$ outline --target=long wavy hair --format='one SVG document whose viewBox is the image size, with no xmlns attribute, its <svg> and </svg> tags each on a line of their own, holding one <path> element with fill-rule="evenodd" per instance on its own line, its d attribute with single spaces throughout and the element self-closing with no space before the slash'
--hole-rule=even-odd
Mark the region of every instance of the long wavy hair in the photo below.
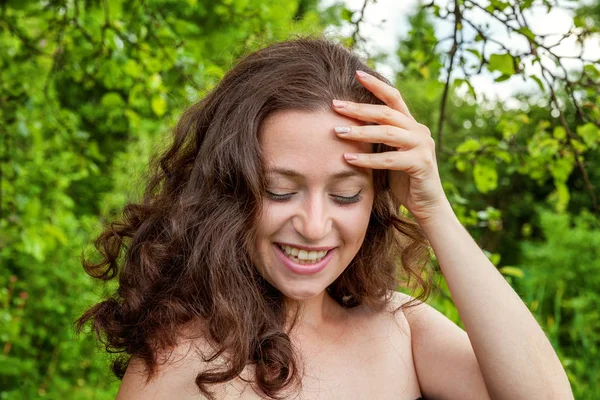
<svg viewBox="0 0 600 400">
<path fill-rule="evenodd" d="M 274 44 L 244 57 L 204 99 L 185 110 L 174 130 L 172 143 L 164 153 L 154 158 L 149 181 L 141 202 L 126 205 L 121 220 L 111 223 L 94 243 L 101 256 L 99 263 L 83 259 L 84 269 L 92 276 L 106 281 L 118 277 L 118 288 L 112 296 L 89 309 L 76 321 L 79 330 L 89 323 L 108 351 L 121 354 L 112 365 L 114 373 L 122 379 L 131 356 L 139 357 L 145 364 L 149 379 L 156 373 L 160 354 L 176 346 L 181 338 L 183 328 L 200 320 L 203 329 L 197 335 L 210 343 L 214 352 L 202 356 L 208 368 L 198 372 L 196 382 L 201 393 L 211 398 L 210 385 L 229 381 L 239 376 L 247 366 L 252 366 L 254 390 L 270 398 L 281 398 L 282 390 L 301 388 L 300 360 L 290 339 L 290 307 L 283 295 L 259 274 L 253 262 L 255 223 L 259 215 L 266 187 L 259 143 L 261 124 L 269 115 L 281 110 L 317 111 L 329 108 L 333 99 L 343 99 L 361 103 L 384 104 L 355 80 L 355 70 L 362 70 L 386 81 L 348 49 L 324 39 L 302 38 Z M 380 312 L 391 300 L 391 293 L 402 283 L 411 288 L 418 299 L 425 299 L 435 285 L 428 274 L 421 274 L 430 257 L 427 240 L 417 223 L 399 212 L 399 203 L 390 193 L 386 171 L 373 172 L 375 199 L 365 239 L 358 253 L 347 268 L 326 290 L 345 309 L 364 304 Z M 390 151 L 387 146 L 374 144 L 374 151 Z"/>
</svg>

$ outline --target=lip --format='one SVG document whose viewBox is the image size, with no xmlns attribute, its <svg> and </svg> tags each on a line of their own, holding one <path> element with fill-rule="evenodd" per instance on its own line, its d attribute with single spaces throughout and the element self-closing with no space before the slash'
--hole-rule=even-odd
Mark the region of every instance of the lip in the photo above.
<svg viewBox="0 0 600 400">
<path fill-rule="evenodd" d="M 335 252 L 335 248 L 322 248 L 322 250 L 329 250 L 328 254 L 321 260 L 317 263 L 313 264 L 306 264 L 304 265 L 298 264 L 293 261 L 285 255 L 277 244 L 273 244 L 276 253 L 278 257 L 285 266 L 291 271 L 296 274 L 303 275 L 311 275 L 316 274 L 323 270 L 327 265 L 332 258 Z M 305 247 L 301 247 L 299 248 L 305 249 Z M 314 250 L 315 248 L 310 249 Z"/>
<path fill-rule="evenodd" d="M 331 250 L 335 248 L 335 246 L 330 246 L 312 247 L 294 244 L 282 242 L 277 242 L 277 244 L 296 248 L 301 249 L 308 251 L 327 251 Z"/>
</svg>

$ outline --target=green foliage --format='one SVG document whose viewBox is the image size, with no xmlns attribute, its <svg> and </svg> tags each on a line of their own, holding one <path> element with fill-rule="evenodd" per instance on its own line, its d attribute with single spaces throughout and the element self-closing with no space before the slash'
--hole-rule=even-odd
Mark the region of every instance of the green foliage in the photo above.
<svg viewBox="0 0 600 400">
<path fill-rule="evenodd" d="M 496 169 L 495 163 L 493 161 L 482 159 L 475 163 L 473 170 L 473 177 L 477 190 L 482 193 L 486 193 L 493 190 L 497 187 L 498 179 L 498 175 Z"/>
<path fill-rule="evenodd" d="M 399 48 L 397 53 L 399 60 L 403 66 L 403 73 L 405 77 L 409 75 L 418 77 L 427 80 L 436 79 L 439 77 L 442 64 L 435 51 L 437 41 L 434 28 L 429 22 L 431 18 L 425 9 L 418 9 L 417 12 L 409 17 L 409 23 L 411 27 L 408 38 L 400 43 Z"/>
<path fill-rule="evenodd" d="M 143 172 L 153 151 L 165 145 L 166 132 L 182 109 L 214 86 L 236 58 L 271 41 L 282 40 L 294 33 L 320 33 L 326 18 L 334 19 L 332 10 L 319 15 L 314 1 L 189 0 L 183 3 L 170 0 L 136 1 L 65 1 L 57 0 L 41 2 L 8 1 L 0 5 L 0 139 L 1 148 L 0 256 L 0 399 L 38 398 L 113 399 L 118 383 L 110 375 L 109 360 L 90 335 L 76 338 L 72 322 L 105 293 L 82 272 L 80 251 L 91 243 L 106 219 L 117 215 L 126 201 L 139 197 Z"/>
<path fill-rule="evenodd" d="M 428 78 L 420 72 L 427 64 L 416 67 L 410 56 L 416 51 L 423 51 L 423 41 L 416 39 L 425 32 L 432 32 L 434 18 L 444 18 L 444 10 L 434 7 L 429 18 L 422 9 L 415 10 L 409 38 L 400 45 L 399 56 L 403 66 L 397 77 L 397 83 L 416 118 L 430 128 L 438 144 L 443 138 L 443 146 L 438 153 L 438 163 L 444 188 L 460 220 L 477 240 L 492 262 L 514 287 L 530 308 L 549 337 L 567 371 L 576 398 L 588 399 L 597 398 L 600 321 L 597 290 L 600 284 L 596 278 L 600 271 L 598 234 L 599 220 L 590 193 L 600 186 L 599 117 L 590 115 L 600 106 L 597 90 L 586 90 L 587 80 L 578 81 L 579 93 L 587 97 L 585 120 L 574 106 L 566 90 L 556 92 L 562 105 L 564 121 L 551 114 L 548 106 L 551 95 L 536 75 L 527 76 L 538 83 L 540 92 L 516 96 L 522 106 L 508 109 L 501 103 L 477 97 L 469 78 L 459 74 L 450 82 L 446 101 L 443 137 L 439 138 L 439 123 L 445 83 L 436 75 Z M 520 60 L 507 53 L 488 55 L 487 67 L 500 81 L 522 72 Z M 461 323 L 444 278 L 440 275 L 440 294 L 432 299 L 432 304 L 455 322 Z M 448 62 L 446 54 L 430 51 L 427 58 L 434 68 Z M 584 64 L 583 70 L 596 83 L 599 78 L 595 65 Z M 508 11 L 507 2 L 491 2 L 489 8 Z M 469 47 L 466 52 L 483 62 L 482 52 Z M 583 71 L 571 71 L 578 77 Z"/>
<path fill-rule="evenodd" d="M 590 213 L 584 212 L 574 217 L 567 215 L 540 210 L 539 214 L 543 240 L 528 240 L 522 244 L 523 254 L 521 266 L 525 272 L 524 278 L 515 280 L 515 287 L 544 328 L 551 342 L 563 361 L 574 391 L 575 398 L 588 399 L 594 398 L 600 385 L 600 302 L 598 264 L 600 257 L 600 232 L 598 228 L 600 220 Z"/>
<path fill-rule="evenodd" d="M 488 69 L 493 72 L 494 71 L 500 71 L 503 75 L 508 76 L 515 74 L 516 71 L 515 66 L 515 59 L 512 55 L 508 54 L 492 54 L 489 59 L 488 65 Z"/>
<path fill-rule="evenodd" d="M 585 124 L 577 127 L 577 133 L 583 140 L 586 146 L 591 149 L 595 149 L 598 147 L 598 143 L 600 143 L 600 129 L 595 123 L 589 122 Z"/>
<path fill-rule="evenodd" d="M 325 26 L 356 22 L 357 16 L 340 3 L 319 12 L 316 0 L 260 1 L 241 0 L 63 1 L 27 2 L 12 0 L 0 4 L 0 186 L 0 398 L 113 398 L 118 384 L 109 374 L 108 358 L 91 337 L 75 337 L 71 322 L 111 288 L 100 288 L 83 274 L 79 253 L 90 244 L 104 222 L 118 215 L 124 203 L 139 196 L 149 155 L 165 146 L 165 134 L 184 107 L 200 98 L 217 83 L 241 54 L 296 33 L 320 33 Z M 524 60 L 507 52 L 489 54 L 475 47 L 491 39 L 478 34 L 465 52 L 501 80 L 520 74 L 538 84 L 541 92 L 519 96 L 521 107 L 511 109 L 477 96 L 470 77 L 460 75 L 447 83 L 442 81 L 449 60 L 440 52 L 432 21 L 449 17 L 440 5 L 431 5 L 432 14 L 421 6 L 410 19 L 410 36 L 400 44 L 397 55 L 402 65 L 395 81 L 417 119 L 429 127 L 442 146 L 437 155 L 444 188 L 458 216 L 482 246 L 490 259 L 517 289 L 547 333 L 566 368 L 577 398 L 593 398 L 598 385 L 599 317 L 598 277 L 599 219 L 589 193 L 600 185 L 600 97 L 597 92 L 600 76 L 597 65 L 587 61 L 581 71 L 574 71 L 581 110 L 573 108 L 567 85 L 557 85 L 556 95 L 564 106 L 562 120 L 549 114 L 550 91 L 536 74 L 524 74 Z M 597 11 L 598 5 L 589 5 L 576 12 L 574 23 L 582 36 L 598 33 L 598 15 L 589 16 L 580 10 Z M 440 275 L 440 295 L 432 302 L 450 318 L 461 323 L 445 282 Z M 513 12 L 512 3 L 494 0 L 486 7 L 496 15 Z M 533 41 L 533 32 L 521 28 L 517 33 Z M 533 1 L 522 1 L 519 9 L 531 8 Z M 438 135 L 440 118 L 444 124 L 443 136 Z M 465 61 L 458 58 L 458 65 L 465 70 Z"/>
</svg>

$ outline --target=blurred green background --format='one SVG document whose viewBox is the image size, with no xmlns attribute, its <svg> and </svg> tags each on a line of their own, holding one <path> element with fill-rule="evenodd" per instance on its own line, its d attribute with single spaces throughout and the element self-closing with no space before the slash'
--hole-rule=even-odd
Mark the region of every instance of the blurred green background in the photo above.
<svg viewBox="0 0 600 400">
<path fill-rule="evenodd" d="M 83 272 L 80 260 L 82 249 L 88 249 L 104 223 L 118 217 L 125 202 L 138 200 L 149 157 L 165 146 L 169 129 L 183 110 L 213 87 L 240 55 L 294 35 L 328 32 L 328 36 L 366 53 L 362 8 L 309 0 L 186 0 L 60 0 L 32 1 L 0 1 L 0 399 L 113 399 L 119 384 L 109 371 L 110 358 L 90 335 L 75 336 L 72 323 L 83 311 L 115 287 L 96 283 Z M 600 3 L 533 1 L 460 1 L 417 5 L 408 17 L 409 33 L 399 41 L 398 52 L 368 54 L 372 65 L 392 65 L 392 76 L 418 120 L 430 127 L 437 142 L 442 182 L 459 218 L 521 296 L 547 334 L 562 361 L 577 399 L 600 399 L 600 225 L 597 189 L 600 185 L 600 75 L 597 58 L 567 65 L 547 54 L 554 49 L 529 28 L 522 14 L 541 4 L 545 13 L 564 4 L 573 20 L 571 35 L 582 41 L 599 37 Z M 514 96 L 513 107 L 480 95 L 474 76 L 489 74 L 499 83 L 517 77 L 534 83 L 536 90 Z M 503 22 L 530 45 L 528 50 L 511 48 L 510 39 L 494 47 L 494 32 L 486 32 L 469 13 L 478 10 L 492 19 Z M 442 278 L 440 294 L 430 302 L 456 322 L 460 321 Z M 436 37 L 435 24 L 451 21 L 449 38 Z M 543 54 L 556 65 L 548 70 L 531 68 Z"/>
</svg>

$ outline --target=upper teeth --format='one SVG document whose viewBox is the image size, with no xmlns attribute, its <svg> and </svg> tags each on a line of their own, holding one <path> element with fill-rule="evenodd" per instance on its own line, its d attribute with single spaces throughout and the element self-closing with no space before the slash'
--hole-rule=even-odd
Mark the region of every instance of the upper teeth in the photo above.
<svg viewBox="0 0 600 400">
<path fill-rule="evenodd" d="M 314 261 L 323 258 L 327 253 L 327 251 L 309 251 L 285 245 L 280 245 L 285 254 L 289 255 L 294 256 L 301 260 L 309 260 Z"/>
</svg>

